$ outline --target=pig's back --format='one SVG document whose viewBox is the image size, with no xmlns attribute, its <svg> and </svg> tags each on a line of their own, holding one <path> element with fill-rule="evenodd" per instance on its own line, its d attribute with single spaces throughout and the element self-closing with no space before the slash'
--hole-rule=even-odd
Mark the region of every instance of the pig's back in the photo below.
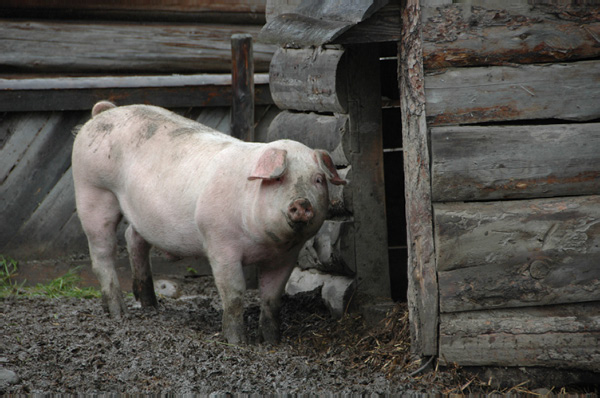
<svg viewBox="0 0 600 398">
<path fill-rule="evenodd" d="M 223 161 L 216 159 L 226 153 L 236 153 L 235 147 L 249 145 L 158 107 L 134 105 L 107 110 L 97 115 L 84 126 L 76 136 L 73 153 L 73 171 L 75 180 L 85 181 L 98 187 L 112 191 L 117 197 L 124 216 L 147 240 L 168 250 L 171 242 L 181 248 L 179 254 L 190 254 L 202 241 L 194 221 L 194 214 L 198 199 L 209 186 L 211 178 L 214 174 L 214 165 Z"/>
</svg>

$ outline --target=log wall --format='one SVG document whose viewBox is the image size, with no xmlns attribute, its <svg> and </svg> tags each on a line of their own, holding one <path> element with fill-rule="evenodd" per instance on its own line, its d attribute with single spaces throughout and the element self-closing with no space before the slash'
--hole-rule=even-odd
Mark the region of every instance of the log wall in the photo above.
<svg viewBox="0 0 600 398">
<path fill-rule="evenodd" d="M 439 298 L 439 356 L 448 362 L 478 366 L 536 366 L 600 371 L 599 339 L 600 289 L 600 212 L 600 123 L 600 69 L 598 44 L 599 8 L 552 6 L 474 6 L 457 4 L 423 9 L 423 51 L 426 110 L 431 156 L 431 205 L 433 212 L 436 275 Z"/>
</svg>

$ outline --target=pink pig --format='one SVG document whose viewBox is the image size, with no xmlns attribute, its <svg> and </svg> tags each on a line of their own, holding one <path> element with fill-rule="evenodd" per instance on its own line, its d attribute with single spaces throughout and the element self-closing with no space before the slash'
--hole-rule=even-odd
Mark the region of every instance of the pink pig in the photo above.
<svg viewBox="0 0 600 398">
<path fill-rule="evenodd" d="M 346 184 L 337 173 L 329 154 L 322 150 L 313 150 L 295 141 L 283 140 L 270 143 L 246 143 L 158 107 L 141 105 L 117 107 L 103 100 L 94 106 L 91 119 L 80 129 L 74 142 L 72 163 L 77 209 L 88 240 L 92 266 L 101 286 L 105 308 L 112 316 L 120 317 L 127 312 L 115 270 L 117 225 L 123 216 L 130 222 L 126 237 L 133 275 L 133 292 L 143 306 L 157 306 L 149 261 L 149 250 L 152 245 L 176 256 L 204 256 L 208 258 L 223 305 L 222 329 L 226 339 L 233 344 L 246 342 L 243 318 L 243 297 L 245 282 L 242 266 L 258 264 L 261 307 L 259 326 L 264 341 L 275 343 L 279 338 L 279 312 L 282 292 L 304 243 L 317 232 L 325 219 L 329 204 L 327 180 L 334 184 Z"/>
</svg>

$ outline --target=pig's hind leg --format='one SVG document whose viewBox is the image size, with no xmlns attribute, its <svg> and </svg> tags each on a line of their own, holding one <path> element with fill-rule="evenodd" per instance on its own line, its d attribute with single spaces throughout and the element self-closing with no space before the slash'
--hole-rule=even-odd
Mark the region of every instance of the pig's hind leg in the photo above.
<svg viewBox="0 0 600 398">
<path fill-rule="evenodd" d="M 122 217 L 118 201 L 112 192 L 94 187 L 77 187 L 76 192 L 77 211 L 88 240 L 89 248 L 93 271 L 100 283 L 104 308 L 114 317 L 120 318 L 128 312 L 124 303 L 120 286 L 115 269 L 117 250 L 117 240 L 116 233 L 118 224 Z"/>
<path fill-rule="evenodd" d="M 142 307 L 157 307 L 158 303 L 156 298 L 150 264 L 149 254 L 151 246 L 135 229 L 132 224 L 126 230 L 125 235 L 133 278 L 133 282 L 132 289 L 136 300 L 140 301 Z"/>
</svg>

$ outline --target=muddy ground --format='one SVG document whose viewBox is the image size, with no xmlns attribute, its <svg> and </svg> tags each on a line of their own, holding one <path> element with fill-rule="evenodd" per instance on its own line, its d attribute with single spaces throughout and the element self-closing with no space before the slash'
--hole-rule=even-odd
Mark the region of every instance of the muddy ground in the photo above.
<svg viewBox="0 0 600 398">
<path fill-rule="evenodd" d="M 161 297 L 159 310 L 137 308 L 132 298 L 126 298 L 131 312 L 126 320 L 112 320 L 104 314 L 100 299 L 85 299 L 11 298 L 0 301 L 0 369 L 13 371 L 19 379 L 0 383 L 0 393 L 163 393 L 350 394 L 394 394 L 410 392 L 442 393 L 480 391 L 478 384 L 470 375 L 453 369 L 441 370 L 432 369 L 415 375 L 409 375 L 422 365 L 410 354 L 405 306 L 400 305 L 384 320 L 374 328 L 366 326 L 361 316 L 356 314 L 348 315 L 340 321 L 332 320 L 317 294 L 307 294 L 285 299 L 282 316 L 282 343 L 276 347 L 257 343 L 258 303 L 255 293 L 249 291 L 246 309 L 246 320 L 251 344 L 244 347 L 227 345 L 220 333 L 220 303 L 211 276 L 181 280 L 185 287 L 179 299 Z"/>
</svg>

